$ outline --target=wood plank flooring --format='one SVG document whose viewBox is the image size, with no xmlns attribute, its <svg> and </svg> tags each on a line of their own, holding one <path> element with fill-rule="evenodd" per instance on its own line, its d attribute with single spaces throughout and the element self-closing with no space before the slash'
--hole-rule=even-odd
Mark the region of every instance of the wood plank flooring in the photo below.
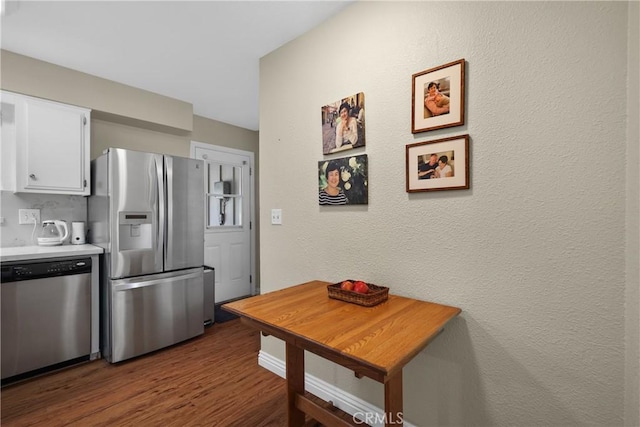
<svg viewBox="0 0 640 427">
<path fill-rule="evenodd" d="M 19 426 L 213 426 L 273 426 L 286 426 L 286 381 L 256 364 L 259 347 L 259 333 L 236 320 L 223 323 L 217 323 L 206 329 L 204 335 L 166 349 L 114 365 L 100 359 L 20 383 L 7 386 L 0 390 L 1 421 L 2 427 Z"/>
</svg>

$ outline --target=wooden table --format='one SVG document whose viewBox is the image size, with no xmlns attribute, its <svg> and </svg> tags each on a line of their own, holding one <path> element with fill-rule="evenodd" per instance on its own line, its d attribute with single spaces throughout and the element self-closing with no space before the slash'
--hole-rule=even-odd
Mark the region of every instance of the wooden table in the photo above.
<svg viewBox="0 0 640 427">
<path fill-rule="evenodd" d="M 305 393 L 304 364 L 304 350 L 308 351 L 353 370 L 358 377 L 366 376 L 384 384 L 385 418 L 387 427 L 402 425 L 403 414 L 402 381 L 402 368 L 442 331 L 446 323 L 462 311 L 458 308 L 389 294 L 388 300 L 373 307 L 366 307 L 328 298 L 327 289 L 328 282 L 313 281 L 223 305 L 224 309 L 241 316 L 243 322 L 286 342 L 286 363 L 288 426 L 294 427 L 305 425 L 305 413 L 326 426 L 364 425 L 339 414 L 337 409 L 330 410 Z"/>
</svg>

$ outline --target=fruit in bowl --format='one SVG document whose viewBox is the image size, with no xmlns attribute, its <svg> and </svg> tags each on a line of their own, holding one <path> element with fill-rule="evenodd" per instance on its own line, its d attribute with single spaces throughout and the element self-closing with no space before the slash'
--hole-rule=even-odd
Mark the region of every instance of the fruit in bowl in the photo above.
<svg viewBox="0 0 640 427">
<path fill-rule="evenodd" d="M 367 307 L 371 307 L 381 303 L 387 300 L 389 288 L 367 283 L 361 280 L 348 279 L 332 283 L 327 285 L 327 293 L 329 298 L 339 300 L 358 305 Z"/>
<path fill-rule="evenodd" d="M 369 288 L 367 284 L 365 282 L 361 281 L 355 281 L 353 284 L 353 291 L 358 292 L 356 293 L 366 294 L 369 292 Z"/>
<path fill-rule="evenodd" d="M 354 288 L 354 283 L 348 280 L 346 280 L 342 282 L 340 288 L 344 290 L 352 291 Z"/>
</svg>

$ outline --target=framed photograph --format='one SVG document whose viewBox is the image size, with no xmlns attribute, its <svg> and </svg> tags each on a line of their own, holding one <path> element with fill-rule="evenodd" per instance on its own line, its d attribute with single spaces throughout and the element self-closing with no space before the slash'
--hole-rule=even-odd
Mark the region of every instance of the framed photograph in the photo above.
<svg viewBox="0 0 640 427">
<path fill-rule="evenodd" d="M 322 132 L 323 154 L 329 154 L 364 146 L 366 143 L 365 137 L 364 100 L 363 92 L 346 97 L 322 107 Z"/>
<path fill-rule="evenodd" d="M 318 162 L 319 196 L 319 205 L 335 205 L 368 204 L 368 181 L 367 168 L 368 160 L 367 155 L 354 156 L 322 161 Z"/>
<path fill-rule="evenodd" d="M 406 192 L 420 192 L 444 190 L 469 189 L 469 134 L 435 140 L 406 145 Z"/>
<path fill-rule="evenodd" d="M 456 61 L 412 75 L 412 133 L 416 133 L 455 126 L 464 125 L 464 95 L 465 73 L 465 59 Z"/>
</svg>

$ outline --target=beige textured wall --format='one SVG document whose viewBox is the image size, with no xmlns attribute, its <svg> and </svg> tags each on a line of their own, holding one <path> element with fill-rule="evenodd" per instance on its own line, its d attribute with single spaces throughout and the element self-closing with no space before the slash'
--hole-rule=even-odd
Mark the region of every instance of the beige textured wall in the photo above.
<svg viewBox="0 0 640 427">
<path fill-rule="evenodd" d="M 178 132 L 168 132 L 166 128 L 162 129 L 154 126 L 144 127 L 124 123 L 92 118 L 92 146 L 91 159 L 97 157 L 102 151 L 110 146 L 190 157 L 190 141 L 195 141 L 253 152 L 256 156 L 257 163 L 258 145 L 258 132 L 193 115 L 193 131 L 185 134 Z"/>
<path fill-rule="evenodd" d="M 625 376 L 638 377 L 638 364 L 632 358 L 625 368 L 625 341 L 638 342 L 625 328 L 625 312 L 637 317 L 639 303 L 635 286 L 625 278 L 625 218 L 638 225 L 638 204 L 626 204 L 625 160 L 617 158 L 611 168 L 602 153 L 622 153 L 638 139 L 626 134 L 627 123 L 637 126 L 638 115 L 626 117 L 627 99 L 639 98 L 627 83 L 628 37 L 638 31 L 628 32 L 628 3 L 617 2 L 356 2 L 341 14 L 261 60 L 260 123 L 262 232 L 262 287 L 265 292 L 313 279 L 336 281 L 350 277 L 390 286 L 393 293 L 462 307 L 462 315 L 404 370 L 405 419 L 416 426 L 561 426 L 625 424 L 625 399 L 639 384 L 625 383 Z M 368 206 L 318 207 L 316 170 L 318 160 L 352 154 L 322 156 L 319 108 L 327 103 L 362 90 L 365 95 L 367 146 L 356 153 L 369 155 L 369 202 Z M 468 60 L 466 125 L 412 135 L 411 131 L 411 74 L 461 58 Z M 405 145 L 465 133 L 470 135 L 471 189 L 412 194 L 405 193 Z M 306 360 L 312 374 L 382 408 L 382 387 L 367 379 L 357 380 L 350 371 L 310 356 Z M 283 360 L 283 343 L 273 338 L 264 338 L 262 350 Z M 266 225 L 271 207 L 283 209 L 283 226 Z M 598 102 L 593 93 L 603 89 L 609 102 Z M 638 417 L 628 411 L 626 425 L 638 425 Z M 638 162 L 629 162 L 628 169 L 637 174 Z M 638 256 L 627 261 L 637 270 Z"/>
<path fill-rule="evenodd" d="M 91 126 L 91 159 L 98 157 L 104 150 L 111 147 L 128 149 L 189 157 L 190 155 L 190 138 L 187 136 L 180 136 L 155 130 L 92 118 Z"/>
<path fill-rule="evenodd" d="M 640 425 L 640 307 L 637 303 L 640 299 L 640 214 L 640 167 L 640 126 L 637 120 L 628 120 L 627 125 L 627 151 L 626 155 L 627 187 L 627 221 L 626 288 L 625 299 L 630 302 L 625 306 L 626 331 L 625 335 L 627 346 L 626 350 L 625 401 L 625 421 L 628 426 Z M 629 96 L 627 100 L 627 117 L 634 118 L 640 117 L 640 2 L 629 2 L 628 73 Z"/>
<path fill-rule="evenodd" d="M 108 147 L 115 147 L 177 155 L 188 157 L 191 140 L 255 152 L 257 163 L 258 144 L 258 133 L 250 130 L 194 115 L 191 104 L 178 100 L 90 75 L 4 50 L 0 50 L 0 88 L 15 92 L 80 106 L 92 109 L 91 159 L 96 158 Z"/>
<path fill-rule="evenodd" d="M 194 128 L 190 138 L 195 141 L 253 152 L 258 154 L 258 132 L 246 129 L 198 116 L 194 116 Z"/>
<path fill-rule="evenodd" d="M 2 89 L 88 108 L 130 119 L 171 127 L 185 132 L 192 130 L 193 112 L 191 104 L 178 100 L 59 66 L 5 50 L 0 50 L 0 85 Z"/>
</svg>

